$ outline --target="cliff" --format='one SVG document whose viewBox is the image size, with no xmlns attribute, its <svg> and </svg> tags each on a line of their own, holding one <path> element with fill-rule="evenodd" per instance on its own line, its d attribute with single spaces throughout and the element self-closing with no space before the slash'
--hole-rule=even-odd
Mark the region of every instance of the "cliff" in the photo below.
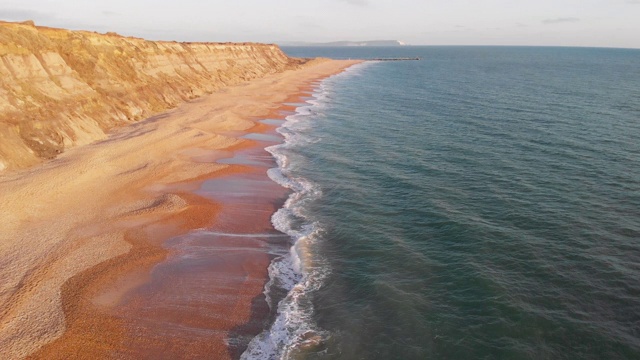
<svg viewBox="0 0 640 360">
<path fill-rule="evenodd" d="M 179 103 L 228 86 L 301 65 L 302 60 L 289 58 L 275 45 L 247 43 L 195 43 L 155 42 L 118 35 L 37 27 L 31 22 L 19 23 L 0 22 L 0 170 L 26 167 L 55 156 L 70 147 L 89 143 L 104 138 L 109 129 L 139 120 L 175 106 Z"/>
</svg>

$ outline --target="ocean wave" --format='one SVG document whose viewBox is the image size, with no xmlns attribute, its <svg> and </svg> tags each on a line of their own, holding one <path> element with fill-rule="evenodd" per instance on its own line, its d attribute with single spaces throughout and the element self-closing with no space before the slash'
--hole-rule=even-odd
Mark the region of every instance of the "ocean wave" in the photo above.
<svg viewBox="0 0 640 360">
<path fill-rule="evenodd" d="M 322 197 L 322 190 L 309 179 L 295 175 L 295 155 L 296 149 L 320 140 L 311 133 L 315 121 L 322 118 L 332 99 L 332 81 L 357 74 L 363 65 L 356 65 L 340 74 L 320 82 L 314 90 L 312 99 L 306 101 L 307 105 L 298 107 L 295 114 L 288 116 L 285 123 L 276 130 L 285 138 L 283 143 L 265 148 L 274 157 L 279 167 L 268 170 L 268 176 L 275 182 L 293 191 L 282 207 L 272 215 L 273 227 L 291 237 L 292 245 L 288 253 L 275 259 L 269 266 L 269 280 L 265 286 L 264 294 L 271 309 L 277 307 L 276 317 L 272 325 L 252 340 L 240 359 L 287 359 L 300 352 L 320 346 L 329 335 L 314 323 L 310 293 L 319 288 L 330 271 L 324 263 L 315 258 L 312 252 L 314 243 L 321 240 L 323 230 L 321 224 L 308 215 L 305 209 L 308 203 Z M 274 292 L 287 293 L 285 297 L 276 304 L 273 296 Z"/>
</svg>

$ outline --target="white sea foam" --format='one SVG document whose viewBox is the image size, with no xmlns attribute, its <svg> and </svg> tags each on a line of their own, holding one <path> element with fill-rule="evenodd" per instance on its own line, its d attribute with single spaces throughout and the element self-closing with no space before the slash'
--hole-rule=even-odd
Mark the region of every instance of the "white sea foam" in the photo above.
<svg viewBox="0 0 640 360">
<path fill-rule="evenodd" d="M 253 233 L 241 234 L 233 233 L 217 232 L 202 230 L 197 234 L 201 234 L 211 236 L 234 237 L 260 238 L 264 238 L 281 237 L 286 236 L 281 234 L 263 233 Z"/>
<path fill-rule="evenodd" d="M 305 210 L 306 204 L 323 196 L 320 187 L 308 179 L 296 175 L 292 156 L 298 148 L 320 140 L 308 132 L 313 128 L 313 122 L 324 117 L 324 111 L 331 102 L 332 82 L 336 79 L 357 74 L 362 65 L 356 65 L 338 75 L 321 82 L 314 91 L 313 99 L 306 101 L 306 105 L 297 108 L 295 114 L 287 117 L 285 123 L 277 130 L 285 139 L 284 143 L 265 148 L 276 160 L 278 167 L 268 170 L 268 176 L 275 182 L 293 191 L 281 209 L 273 214 L 272 221 L 275 228 L 291 237 L 292 243 L 289 253 L 276 258 L 269 266 L 269 280 L 265 286 L 264 292 L 270 308 L 277 306 L 277 314 L 273 324 L 251 341 L 246 351 L 242 354 L 241 359 L 289 359 L 301 344 L 308 343 L 310 339 L 324 339 L 328 334 L 316 326 L 312 319 L 313 309 L 309 296 L 310 292 L 319 289 L 330 270 L 310 253 L 314 243 L 321 239 L 322 225 L 307 216 Z M 278 304 L 274 304 L 271 294 L 276 289 L 284 290 L 288 294 Z"/>
</svg>

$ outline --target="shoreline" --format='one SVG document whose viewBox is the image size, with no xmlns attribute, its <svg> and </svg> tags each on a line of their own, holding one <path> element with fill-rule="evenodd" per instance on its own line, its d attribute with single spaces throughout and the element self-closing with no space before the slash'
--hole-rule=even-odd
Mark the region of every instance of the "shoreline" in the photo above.
<svg viewBox="0 0 640 360">
<path fill-rule="evenodd" d="M 237 166 L 215 163 L 205 157 L 207 152 L 237 152 L 257 142 L 220 134 L 234 132 L 251 132 L 257 123 L 255 119 L 268 117 L 284 107 L 286 102 L 311 83 L 340 72 L 358 61 L 324 61 L 301 69 L 272 75 L 194 100 L 179 107 L 117 131 L 104 141 L 71 150 L 57 159 L 32 169 L 0 176 L 0 198 L 12 214 L 2 219 L 2 227 L 7 230 L 0 241 L 3 264 L 2 277 L 7 279 L 0 292 L 0 303 L 4 304 L 0 319 L 0 345 L 13 359 L 26 356 L 48 344 L 32 357 L 63 358 L 63 353 L 89 356 L 88 349 L 104 353 L 112 350 L 123 337 L 113 336 L 108 343 L 96 341 L 99 337 L 85 331 L 78 332 L 82 325 L 96 333 L 104 331 L 118 336 L 127 325 L 123 318 L 99 312 L 90 298 L 107 286 L 125 287 L 105 297 L 101 306 L 120 302 L 124 296 L 148 281 L 148 273 L 172 254 L 161 245 L 171 238 L 198 228 L 212 226 L 226 204 L 192 194 L 201 183 L 239 171 Z M 133 269 L 139 273 L 130 279 L 118 280 L 118 275 Z M 251 312 L 251 302 L 244 308 Z"/>
</svg>

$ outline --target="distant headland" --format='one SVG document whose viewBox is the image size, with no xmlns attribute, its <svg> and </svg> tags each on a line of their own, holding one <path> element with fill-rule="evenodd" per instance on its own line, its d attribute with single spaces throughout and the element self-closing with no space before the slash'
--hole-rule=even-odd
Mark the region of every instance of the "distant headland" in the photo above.
<svg viewBox="0 0 640 360">
<path fill-rule="evenodd" d="M 278 45 L 285 46 L 313 46 L 336 47 L 351 47 L 374 46 L 404 46 L 409 45 L 404 42 L 399 40 L 372 40 L 368 41 L 346 41 L 324 42 L 320 43 L 312 42 L 278 42 Z"/>
</svg>

